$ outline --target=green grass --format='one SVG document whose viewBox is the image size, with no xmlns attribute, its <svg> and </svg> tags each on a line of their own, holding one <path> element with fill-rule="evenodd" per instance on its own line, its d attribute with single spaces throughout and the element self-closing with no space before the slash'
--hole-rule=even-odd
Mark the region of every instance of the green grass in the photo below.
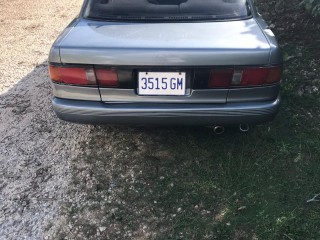
<svg viewBox="0 0 320 240">
<path fill-rule="evenodd" d="M 177 219 L 177 224 L 171 229 L 173 236 L 177 232 L 184 232 L 186 238 L 203 237 L 203 233 L 211 231 L 211 235 L 217 238 L 231 238 L 237 230 L 243 228 L 263 239 L 278 239 L 287 236 L 307 236 L 317 238 L 320 230 L 318 226 L 320 218 L 317 213 L 320 209 L 319 205 L 306 204 L 306 199 L 319 191 L 320 169 L 319 163 L 320 139 L 317 135 L 305 142 L 307 132 L 300 134 L 293 134 L 297 127 L 283 126 L 287 129 L 278 128 L 278 121 L 282 121 L 281 117 L 270 127 L 260 127 L 247 136 L 227 136 L 222 139 L 205 141 L 200 145 L 196 144 L 195 151 L 191 151 L 187 143 L 181 144 L 181 148 L 173 150 L 175 154 L 173 165 L 167 168 L 180 169 L 179 178 L 174 177 L 168 180 L 177 182 L 174 189 L 161 197 L 164 207 L 175 203 L 176 199 L 183 199 L 183 208 L 188 209 L 196 204 L 200 205 L 214 213 L 216 208 L 221 209 L 220 206 L 227 211 L 221 222 L 214 222 L 214 216 L 204 216 L 193 211 L 188 211 Z M 184 159 L 190 159 L 186 167 Z M 241 211 L 237 210 L 243 206 L 247 207 Z M 212 151 L 203 154 L 207 149 Z M 191 159 L 197 159 L 196 163 Z M 231 225 L 226 227 L 227 222 Z M 309 134 L 313 134 L 310 130 Z"/>
</svg>

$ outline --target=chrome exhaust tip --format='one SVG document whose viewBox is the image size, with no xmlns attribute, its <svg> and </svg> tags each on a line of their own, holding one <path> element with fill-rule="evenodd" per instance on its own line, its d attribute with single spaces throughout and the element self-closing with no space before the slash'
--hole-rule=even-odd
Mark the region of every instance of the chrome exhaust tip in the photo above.
<svg viewBox="0 0 320 240">
<path fill-rule="evenodd" d="M 251 129 L 250 128 L 249 124 L 240 124 L 239 126 L 239 130 L 242 132 L 247 132 Z"/>
<path fill-rule="evenodd" d="M 220 135 L 224 134 L 225 130 L 226 129 L 222 126 L 215 126 L 213 127 L 213 131 L 216 135 Z"/>
</svg>

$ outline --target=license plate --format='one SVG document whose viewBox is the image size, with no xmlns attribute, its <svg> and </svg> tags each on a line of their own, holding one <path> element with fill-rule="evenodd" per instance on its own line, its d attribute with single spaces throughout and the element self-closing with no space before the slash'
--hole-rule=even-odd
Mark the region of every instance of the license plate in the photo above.
<svg viewBox="0 0 320 240">
<path fill-rule="evenodd" d="M 186 72 L 139 72 L 138 77 L 138 95 L 153 95 L 174 96 L 179 96 L 186 95 Z"/>
</svg>

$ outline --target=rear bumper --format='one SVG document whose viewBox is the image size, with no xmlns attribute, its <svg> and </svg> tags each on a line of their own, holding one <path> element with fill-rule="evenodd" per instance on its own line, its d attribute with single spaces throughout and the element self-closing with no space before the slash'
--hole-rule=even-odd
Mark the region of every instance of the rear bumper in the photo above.
<svg viewBox="0 0 320 240">
<path fill-rule="evenodd" d="M 116 124 L 139 125 L 146 125 L 150 124 L 161 125 L 198 125 L 206 126 L 215 125 L 250 124 L 256 124 L 270 121 L 274 118 L 278 111 L 280 103 L 280 96 L 276 100 L 265 102 L 213 104 L 184 104 L 180 103 L 176 104 L 142 103 L 108 103 L 88 101 L 82 101 L 53 98 L 53 106 L 54 110 L 60 119 L 72 122 L 91 124 Z"/>
</svg>

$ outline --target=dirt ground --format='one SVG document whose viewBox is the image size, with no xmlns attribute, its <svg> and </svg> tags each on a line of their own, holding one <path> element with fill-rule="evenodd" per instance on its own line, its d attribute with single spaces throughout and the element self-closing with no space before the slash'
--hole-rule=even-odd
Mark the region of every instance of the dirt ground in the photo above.
<svg viewBox="0 0 320 240">
<path fill-rule="evenodd" d="M 58 1 L 40 0 L 33 1 L 15 0 L 0 0 L 0 138 L 0 239 L 43 239 L 45 228 L 49 222 L 55 220 L 59 203 L 64 196 L 65 187 L 70 177 L 69 170 L 69 159 L 76 154 L 79 140 L 84 139 L 90 127 L 70 125 L 56 120 L 51 108 L 51 93 L 46 61 L 50 46 L 61 31 L 78 12 L 81 4 L 79 0 Z"/>
</svg>

